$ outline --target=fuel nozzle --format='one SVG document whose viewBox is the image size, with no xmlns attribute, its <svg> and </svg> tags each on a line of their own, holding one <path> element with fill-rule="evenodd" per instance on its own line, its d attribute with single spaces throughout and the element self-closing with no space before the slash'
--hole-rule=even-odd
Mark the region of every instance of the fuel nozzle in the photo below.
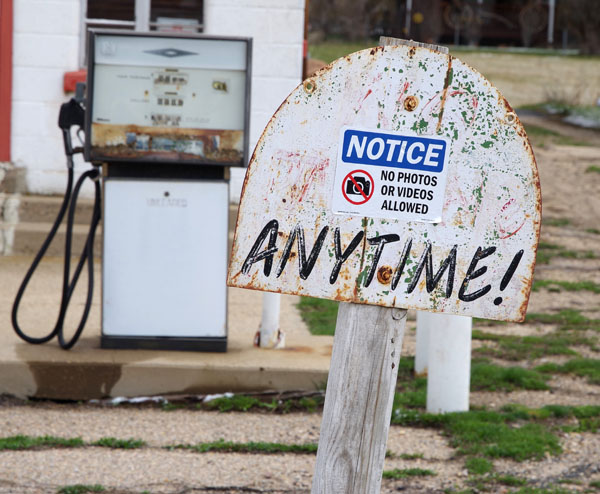
<svg viewBox="0 0 600 494">
<path fill-rule="evenodd" d="M 73 148 L 72 143 L 70 130 L 72 126 L 78 126 L 79 128 L 83 128 L 84 124 L 85 111 L 83 107 L 75 98 L 71 98 L 69 101 L 62 104 L 59 112 L 58 125 L 62 131 L 65 150 L 65 153 L 69 159 L 76 153 L 84 151 L 81 148 Z M 69 166 L 72 166 L 72 160 L 69 160 Z"/>
</svg>

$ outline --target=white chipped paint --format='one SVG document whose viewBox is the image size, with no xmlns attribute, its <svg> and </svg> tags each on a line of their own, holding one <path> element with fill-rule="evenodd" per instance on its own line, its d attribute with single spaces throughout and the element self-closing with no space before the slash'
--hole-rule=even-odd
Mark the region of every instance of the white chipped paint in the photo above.
<svg viewBox="0 0 600 494">
<path fill-rule="evenodd" d="M 314 87 L 301 85 L 287 98 L 264 131 L 250 164 L 241 200 L 228 281 L 230 285 L 284 293 L 290 293 L 355 302 L 506 320 L 523 319 L 530 290 L 540 225 L 541 201 L 537 171 L 532 151 L 520 122 L 498 91 L 476 71 L 454 58 L 428 49 L 394 46 L 357 52 L 334 62 L 311 79 Z M 415 218 L 335 213 L 332 207 L 341 131 L 344 127 L 444 139 L 449 143 L 441 222 L 427 223 Z M 442 262 L 448 258 L 448 268 L 435 284 L 433 280 Z M 419 104 L 413 112 L 405 108 L 408 97 L 415 97 Z M 347 259 L 340 261 L 353 239 L 359 241 Z M 455 258 L 453 282 L 447 282 Z M 292 248 L 285 249 L 293 231 Z M 314 244 L 321 246 L 312 258 Z M 305 252 L 299 252 L 298 244 L 303 244 Z"/>
</svg>

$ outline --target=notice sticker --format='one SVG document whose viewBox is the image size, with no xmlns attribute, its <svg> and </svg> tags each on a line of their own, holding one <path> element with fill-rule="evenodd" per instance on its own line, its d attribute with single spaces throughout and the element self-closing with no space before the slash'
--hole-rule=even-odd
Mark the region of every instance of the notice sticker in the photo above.
<svg viewBox="0 0 600 494">
<path fill-rule="evenodd" d="M 437 136 L 422 136 L 417 134 L 385 132 L 345 127 L 341 129 L 332 201 L 332 211 L 337 214 L 361 215 L 365 217 L 382 218 L 438 223 L 442 221 L 449 149 L 449 139 Z"/>
</svg>

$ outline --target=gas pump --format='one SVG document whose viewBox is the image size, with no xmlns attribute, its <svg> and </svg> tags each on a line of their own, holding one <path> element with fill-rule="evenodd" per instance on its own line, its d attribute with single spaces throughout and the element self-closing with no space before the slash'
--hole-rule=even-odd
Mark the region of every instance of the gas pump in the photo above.
<svg viewBox="0 0 600 494">
<path fill-rule="evenodd" d="M 184 350 L 225 351 L 227 346 L 227 302 L 226 281 L 228 241 L 229 166 L 244 167 L 248 160 L 251 39 L 243 38 L 95 30 L 90 32 L 88 43 L 88 71 L 85 110 L 85 159 L 101 169 L 103 234 L 102 246 L 102 348 L 138 348 Z"/>
</svg>

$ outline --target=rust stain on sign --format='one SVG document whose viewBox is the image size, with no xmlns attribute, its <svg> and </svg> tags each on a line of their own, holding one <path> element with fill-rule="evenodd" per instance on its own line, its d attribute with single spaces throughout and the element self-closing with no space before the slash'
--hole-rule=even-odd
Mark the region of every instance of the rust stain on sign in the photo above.
<svg viewBox="0 0 600 494">
<path fill-rule="evenodd" d="M 541 198 L 536 163 L 524 129 L 510 105 L 484 77 L 458 59 L 422 47 L 389 46 L 357 52 L 331 63 L 291 93 L 270 121 L 256 147 L 244 183 L 227 283 L 233 286 L 384 306 L 408 308 L 520 322 L 524 317 L 531 287 L 541 218 Z"/>
</svg>

